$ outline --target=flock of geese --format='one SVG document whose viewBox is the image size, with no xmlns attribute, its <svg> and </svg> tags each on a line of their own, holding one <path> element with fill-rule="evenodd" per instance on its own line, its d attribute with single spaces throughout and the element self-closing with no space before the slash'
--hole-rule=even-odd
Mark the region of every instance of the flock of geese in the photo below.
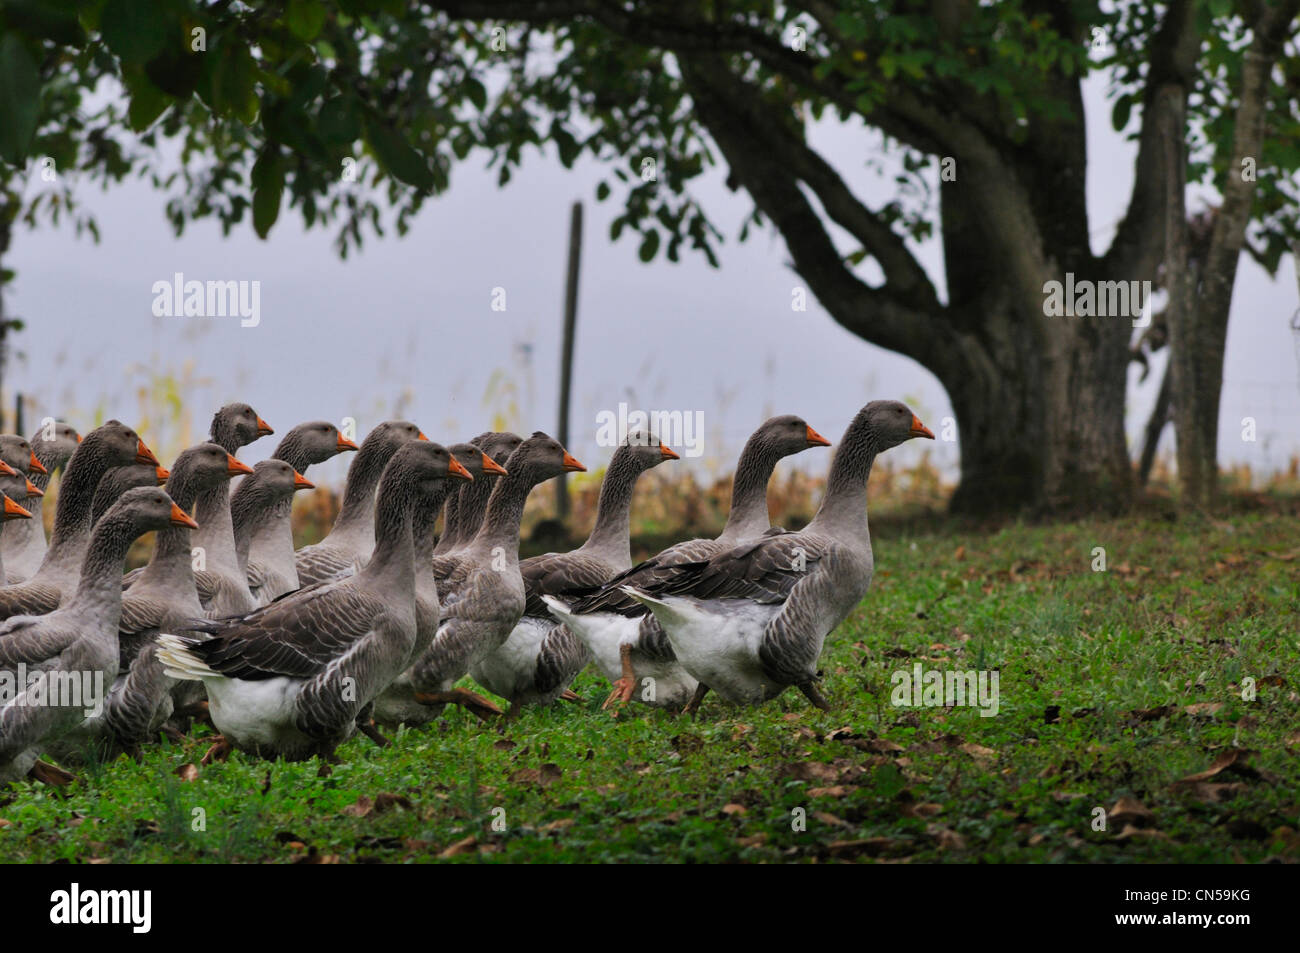
<svg viewBox="0 0 1300 953">
<path fill-rule="evenodd" d="M 797 416 L 774 416 L 749 437 L 736 467 L 730 515 L 720 537 L 682 542 L 633 567 L 628 529 L 635 485 L 641 474 L 679 456 L 649 433 L 633 432 L 615 449 L 603 479 L 594 529 L 579 549 L 519 560 L 520 523 L 528 493 L 545 480 L 585 468 L 550 436 L 491 432 L 448 448 L 431 441 L 410 421 L 382 422 L 358 446 L 327 421 L 306 422 L 283 436 L 272 458 L 250 467 L 235 458 L 239 449 L 273 432 L 250 406 L 235 402 L 216 412 L 208 441 L 182 451 L 167 472 L 134 430 L 113 419 L 82 437 L 67 424 L 48 422 L 34 438 L 0 435 L 0 785 L 28 776 L 53 784 L 73 777 L 44 758 L 70 765 L 91 750 L 133 753 L 163 735 L 179 740 L 197 717 L 207 717 L 220 733 L 203 763 L 238 749 L 261 757 L 336 762 L 335 747 L 359 731 L 383 746 L 382 727 L 425 724 L 454 703 L 488 720 L 505 714 L 485 696 L 456 684 L 467 677 L 518 707 L 576 698 L 568 686 L 591 661 L 615 685 L 604 707 L 644 704 L 694 712 L 710 689 L 732 703 L 761 704 L 794 685 L 815 705 L 826 707 L 815 675 L 824 640 L 866 594 L 873 570 L 866 506 L 866 483 L 876 455 L 913 437 L 934 437 L 910 409 L 896 401 L 873 401 L 856 413 L 835 453 L 819 510 L 797 533 L 769 526 L 766 486 L 779 459 L 828 442 Z M 322 542 L 294 550 L 290 506 L 311 465 L 354 451 L 338 519 Z M 64 469 L 51 538 L 46 542 L 40 513 L 43 489 L 58 468 Z M 151 530 L 157 534 L 149 564 L 122 576 L 132 541 Z"/>
</svg>

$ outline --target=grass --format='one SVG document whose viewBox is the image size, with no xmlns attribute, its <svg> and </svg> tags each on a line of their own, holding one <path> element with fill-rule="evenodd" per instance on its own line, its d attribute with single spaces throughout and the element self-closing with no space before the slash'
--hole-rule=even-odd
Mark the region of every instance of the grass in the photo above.
<svg viewBox="0 0 1300 953">
<path fill-rule="evenodd" d="M 1227 521 L 1172 521 L 1158 517 L 1039 526 L 1011 525 L 991 533 L 902 526 L 877 534 L 875 579 L 870 594 L 828 642 L 822 664 L 832 712 L 817 712 L 794 691 L 759 709 L 733 709 L 710 697 L 697 721 L 639 708 L 616 720 L 597 709 L 609 686 L 589 670 L 574 686 L 586 703 L 531 710 L 514 723 L 488 727 L 459 710 L 421 731 L 403 731 L 383 751 L 362 738 L 339 749 L 345 763 L 319 779 L 316 764 L 265 763 L 237 754 L 227 763 L 195 770 L 207 737 L 154 746 L 139 764 L 125 758 L 81 768 L 80 781 L 60 790 L 24 782 L 0 794 L 0 861 L 91 862 L 627 861 L 1198 862 L 1300 860 L 1300 685 L 1300 520 L 1266 511 L 1239 513 Z M 919 663 L 927 669 L 997 670 L 1000 690 L 998 715 L 983 718 L 975 707 L 894 707 L 890 677 Z M 1094 547 L 1105 548 L 1106 572 L 1093 571 Z M 1106 813 L 1106 830 L 1095 830 L 1098 809 Z"/>
</svg>

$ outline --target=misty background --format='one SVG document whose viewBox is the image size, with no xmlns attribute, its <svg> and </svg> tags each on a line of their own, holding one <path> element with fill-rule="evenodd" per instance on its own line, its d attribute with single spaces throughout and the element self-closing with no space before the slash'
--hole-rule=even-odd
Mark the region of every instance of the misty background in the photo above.
<svg viewBox="0 0 1300 953">
<path fill-rule="evenodd" d="M 557 430 L 560 337 L 570 206 L 577 199 L 586 205 L 569 449 L 590 467 L 603 466 L 611 452 L 595 444 L 597 414 L 626 401 L 631 409 L 704 412 L 704 456 L 681 463 L 707 473 L 729 471 L 747 435 L 772 413 L 797 413 L 835 443 L 859 406 L 875 398 L 902 398 L 938 434 L 952 409 L 937 379 L 914 361 L 869 345 L 838 326 L 809 293 L 807 312 L 791 311 L 792 289 L 802 286 L 774 229 L 755 230 L 744 245 L 734 239 L 752 204 L 744 192 L 730 193 L 718 168 L 696 182 L 696 194 L 726 237 L 716 270 L 686 249 L 679 264 L 638 261 L 634 232 L 611 245 L 608 228 L 619 198 L 596 204 L 593 193 L 606 168 L 586 158 L 567 171 L 550 152 L 532 155 L 504 190 L 478 155 L 453 169 L 449 192 L 427 202 L 405 238 L 368 236 L 361 251 L 339 260 L 331 228 L 304 231 L 298 211 L 284 207 L 268 241 L 258 240 L 248 221 L 224 239 L 215 221 L 192 222 L 178 240 L 163 216 L 166 194 L 137 179 L 105 192 L 83 185 L 78 198 L 98 222 L 103 240 L 77 239 L 69 227 L 17 230 L 8 264 L 19 272 L 7 305 L 28 327 L 12 337 L 6 401 L 23 392 L 29 433 L 43 414 L 62 415 L 83 431 L 109 415 L 140 426 L 144 404 L 180 399 L 192 425 L 190 442 L 203 438 L 214 409 L 231 399 L 249 402 L 278 432 L 241 453 L 250 463 L 270 455 L 279 436 L 303 420 L 356 418 L 358 439 L 383 418 L 408 417 L 441 443 L 464 440 L 501 420 L 522 432 Z M 1220 427 L 1219 465 L 1249 464 L 1257 476 L 1285 467 L 1300 450 L 1300 335 L 1288 326 L 1300 306 L 1294 259 L 1285 259 L 1276 281 L 1243 256 L 1229 328 Z M 1107 247 L 1129 198 L 1135 146 L 1111 130 L 1105 77 L 1094 76 L 1085 87 L 1089 135 L 1089 211 L 1094 251 Z M 154 317 L 152 285 L 180 272 L 189 280 L 260 280 L 261 324 L 245 329 L 238 318 Z M 895 196 L 891 161 L 880 171 L 865 168 L 866 148 L 879 158 L 883 142 L 860 126 L 826 122 L 816 125 L 811 139 L 858 194 L 879 205 Z M 1162 351 L 1144 384 L 1130 389 L 1127 423 L 1133 457 L 1167 359 Z M 924 454 L 955 481 L 957 443 L 909 443 L 890 453 L 902 465 Z M 941 246 L 933 240 L 919 246 L 921 259 L 942 288 Z M 347 455 L 313 469 L 313 479 L 340 485 Z M 830 456 L 808 453 L 781 464 L 821 472 Z M 1242 441 L 1242 417 L 1256 418 L 1257 442 Z M 170 374 L 181 383 L 175 392 L 160 393 L 157 379 Z M 493 288 L 505 289 L 507 311 L 492 311 Z M 36 169 L 27 194 L 42 186 Z M 1170 427 L 1160 452 L 1173 448 Z"/>
</svg>

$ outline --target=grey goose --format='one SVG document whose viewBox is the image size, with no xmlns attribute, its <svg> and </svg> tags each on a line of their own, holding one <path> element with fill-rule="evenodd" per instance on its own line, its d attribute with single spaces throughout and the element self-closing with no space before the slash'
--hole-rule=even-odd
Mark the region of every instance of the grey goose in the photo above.
<svg viewBox="0 0 1300 953">
<path fill-rule="evenodd" d="M 158 461 L 134 430 L 115 420 L 110 420 L 84 438 L 68 463 L 60 489 L 52 537 L 45 556 L 36 573 L 23 583 L 0 589 L 0 619 L 21 614 L 31 615 L 49 612 L 59 605 L 61 597 L 74 591 L 90 538 L 93 500 L 100 480 L 111 468 L 138 463 L 158 466 Z"/>
<path fill-rule="evenodd" d="M 157 533 L 152 556 L 123 598 L 118 634 L 120 667 L 106 699 L 101 718 L 90 720 L 76 734 L 130 750 L 156 737 L 158 730 L 173 711 L 172 681 L 166 678 L 156 657 L 155 637 L 162 631 L 170 631 L 204 614 L 194 579 L 191 530 L 174 525 Z M 166 480 L 166 492 L 183 511 L 189 511 L 199 495 L 210 489 L 227 487 L 232 477 L 248 469 L 217 444 L 203 442 L 179 453 Z"/>
<path fill-rule="evenodd" d="M 562 473 L 587 469 L 546 433 L 536 432 L 518 446 L 505 463 L 506 474 L 496 479 L 482 524 L 472 540 L 456 554 L 457 563 L 448 576 L 437 579 L 441 609 L 441 622 L 431 645 L 419 658 L 410 674 L 416 701 L 433 709 L 425 714 L 431 718 L 447 703 L 462 704 L 478 715 L 499 714 L 497 707 L 476 693 L 454 685 L 480 661 L 502 645 L 524 613 L 526 598 L 518 558 L 520 524 L 527 496 L 535 486 Z"/>
<path fill-rule="evenodd" d="M 778 461 L 813 447 L 830 445 L 798 415 L 779 415 L 766 420 L 748 439 L 737 462 L 728 517 L 721 534 L 716 539 L 695 539 L 675 544 L 616 577 L 594 592 L 570 599 L 544 596 L 549 609 L 589 648 L 597 666 L 616 686 L 605 703 L 606 709 L 628 703 L 635 697 L 652 706 L 680 708 L 688 702 L 697 683 L 675 660 L 671 647 L 654 615 L 622 590 L 624 585 L 653 587 L 677 573 L 677 567 L 708 558 L 743 541 L 770 532 L 767 487 Z"/>
<path fill-rule="evenodd" d="M 246 549 L 239 557 L 247 577 L 250 591 L 257 605 L 266 604 L 286 592 L 299 588 L 292 528 L 292 494 L 280 497 L 271 511 L 264 516 L 265 522 L 250 540 L 243 540 L 236 525 L 236 549 Z M 292 428 L 276 447 L 271 459 L 282 461 L 304 478 L 309 467 L 330 459 L 339 453 L 359 450 L 355 443 L 341 434 L 336 426 L 326 421 L 311 421 Z M 240 496 L 251 491 L 249 478 L 240 482 L 232 497 L 232 512 L 241 506 Z"/>
<path fill-rule="evenodd" d="M 117 634 L 121 610 L 120 578 L 128 548 L 140 534 L 173 526 L 197 526 L 159 487 L 129 489 L 96 524 L 73 592 L 64 605 L 42 616 L 12 616 L 0 626 L 0 669 L 14 679 L 19 671 L 27 672 L 26 685 L 12 697 L 0 700 L 0 785 L 22 777 L 34 766 L 41 750 L 60 735 L 76 727 L 103 696 L 99 693 L 115 678 L 120 660 Z M 29 693 L 37 691 L 44 696 L 38 705 Z"/>
<path fill-rule="evenodd" d="M 476 478 L 474 482 L 464 485 L 447 501 L 443 531 L 434 549 L 435 558 L 454 551 L 473 539 L 481 524 L 494 482 Z M 512 432 L 487 432 L 469 440 L 470 444 L 478 448 L 498 466 L 502 466 L 523 440 Z M 443 568 L 435 561 L 435 575 L 446 575 L 451 567 Z"/>
<path fill-rule="evenodd" d="M 195 578 L 201 604 L 209 615 L 217 617 L 251 610 L 255 604 L 242 567 L 237 560 L 230 508 L 230 496 L 228 484 L 203 489 L 196 499 L 195 516 L 201 528 L 193 534 L 192 544 L 196 551 Z M 247 403 L 235 402 L 221 407 L 214 416 L 210 428 L 209 439 L 233 458 L 242 447 L 275 432 Z M 241 473 L 251 473 L 251 468 L 241 463 Z"/>
<path fill-rule="evenodd" d="M 330 533 L 318 543 L 304 547 L 295 553 L 295 567 L 300 585 L 304 587 L 329 580 L 358 561 L 368 557 L 375 544 L 376 490 L 386 465 L 404 444 L 411 441 L 428 441 L 416 425 L 408 421 L 394 420 L 379 424 L 366 437 L 348 469 L 343 501 Z"/>
<path fill-rule="evenodd" d="M 22 521 L 10 527 L 4 540 L 4 554 L 8 582 L 23 582 L 36 572 L 44 558 L 47 548 L 43 516 L 44 500 L 38 497 L 30 501 L 31 521 Z M 28 440 L 42 469 L 31 467 L 28 474 L 35 486 L 43 492 L 48 489 L 52 474 L 69 461 L 81 439 L 76 430 L 66 423 L 50 420 Z"/>
<path fill-rule="evenodd" d="M 263 757 L 304 760 L 315 755 L 333 761 L 335 747 L 353 734 L 373 698 L 408 664 L 416 638 L 415 576 L 412 525 L 413 513 L 420 500 L 444 491 L 441 485 L 449 478 L 468 478 L 468 474 L 443 446 L 425 441 L 408 441 L 391 456 L 377 491 L 374 553 L 355 575 L 294 591 L 243 616 L 197 624 L 193 628 L 211 638 L 161 634 L 159 656 L 172 678 L 201 680 L 207 688 L 211 718 L 223 737 L 212 757 L 229 745 Z"/>
<path fill-rule="evenodd" d="M 586 541 L 572 552 L 543 554 L 520 562 L 526 597 L 525 613 L 501 647 L 479 661 L 470 672 L 476 681 L 492 692 L 510 700 L 513 713 L 523 704 L 549 704 L 563 695 L 574 678 L 591 659 L 587 646 L 549 613 L 543 595 L 564 599 L 576 592 L 591 590 L 631 567 L 630 514 L 635 486 L 642 474 L 668 460 L 679 459 L 678 454 L 660 443 L 656 436 L 633 431 L 614 452 L 602 481 L 594 526 Z"/>
<path fill-rule="evenodd" d="M 818 708 L 829 707 L 816 686 L 817 664 L 826 636 L 857 606 L 870 586 L 874 564 L 867 518 L 866 487 L 875 456 L 913 437 L 934 438 L 908 406 L 896 401 L 873 401 L 862 408 L 848 427 L 830 468 L 824 498 L 813 520 L 802 531 L 762 536 L 690 565 L 654 585 L 627 583 L 624 591 L 650 608 L 665 632 L 678 661 L 700 683 L 686 709 L 694 710 L 710 689 L 735 704 L 760 704 L 795 686 Z"/>
</svg>

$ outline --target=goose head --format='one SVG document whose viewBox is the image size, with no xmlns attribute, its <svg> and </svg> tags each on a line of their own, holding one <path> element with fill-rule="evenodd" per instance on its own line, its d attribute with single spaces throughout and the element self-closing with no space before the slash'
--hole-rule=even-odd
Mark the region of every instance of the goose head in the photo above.
<svg viewBox="0 0 1300 953">
<path fill-rule="evenodd" d="M 106 513 L 116 501 L 130 489 L 142 487 L 157 487 L 165 484 L 170 475 L 165 469 L 157 465 L 140 463 L 133 463 L 129 465 L 111 468 L 101 478 L 97 484 L 91 507 L 92 522 L 96 521 Z"/>
<path fill-rule="evenodd" d="M 496 463 L 504 467 L 506 462 L 523 441 L 519 435 L 509 432 L 485 432 L 469 442 L 477 446 Z"/>
<path fill-rule="evenodd" d="M 751 438 L 767 449 L 779 456 L 789 456 L 803 451 L 812 447 L 829 446 L 830 442 L 811 427 L 802 417 L 795 415 L 779 415 L 769 419 L 762 424 Z"/>
<path fill-rule="evenodd" d="M 586 467 L 570 455 L 558 441 L 541 431 L 537 431 L 530 437 L 522 441 L 506 462 L 506 469 L 512 474 L 518 472 L 533 485 L 567 472 L 586 471 Z"/>
<path fill-rule="evenodd" d="M 92 431 L 81 442 L 68 465 L 70 469 L 76 466 L 78 460 L 82 455 L 91 456 L 102 454 L 106 467 L 123 467 L 135 464 L 145 464 L 157 467 L 159 462 L 152 452 L 133 429 L 116 420 L 111 420 Z"/>
<path fill-rule="evenodd" d="M 934 435 L 908 406 L 899 401 L 883 400 L 868 403 L 859 414 L 866 428 L 872 436 L 877 451 L 883 451 L 916 437 L 934 439 Z"/>
<path fill-rule="evenodd" d="M 31 518 L 31 513 L 26 509 L 20 505 L 6 492 L 0 493 L 3 497 L 3 505 L 0 511 L 0 521 L 6 522 L 15 519 L 27 519 Z"/>
<path fill-rule="evenodd" d="M 252 468 L 235 458 L 216 443 L 206 442 L 188 448 L 179 454 L 172 466 L 172 472 L 167 484 L 168 492 L 180 501 L 191 501 L 197 496 L 230 480 L 235 475 L 253 473 Z"/>
<path fill-rule="evenodd" d="M 178 506 L 163 489 L 155 486 L 132 488 L 123 493 L 104 515 L 101 524 L 114 526 L 135 538 L 147 532 L 166 529 L 170 526 L 176 526 L 197 529 L 199 525 Z"/>
<path fill-rule="evenodd" d="M 657 436 L 647 431 L 637 430 L 628 433 L 623 443 L 614 454 L 615 458 L 627 458 L 636 472 L 643 472 L 669 460 L 681 459 L 678 454 L 660 442 Z M 610 465 L 614 465 L 613 458 Z"/>
<path fill-rule="evenodd" d="M 71 425 L 61 421 L 51 421 L 49 426 L 41 426 L 30 440 L 30 444 L 47 471 L 52 471 L 69 460 L 82 440 L 81 435 Z"/>
<path fill-rule="evenodd" d="M 342 435 L 335 425 L 327 421 L 310 421 L 296 426 L 288 432 L 277 449 L 276 456 L 281 459 L 295 459 L 307 466 L 322 463 L 343 452 L 359 450 L 358 444 Z"/>
<path fill-rule="evenodd" d="M 385 469 L 378 493 L 380 499 L 409 494 L 421 499 L 443 495 L 447 479 L 473 481 L 472 474 L 447 448 L 426 439 L 409 441 L 395 453 Z"/>
<path fill-rule="evenodd" d="M 245 485 L 254 490 L 269 502 L 276 502 L 287 499 L 300 490 L 314 489 L 315 485 L 300 474 L 287 462 L 275 459 L 270 459 L 259 462 L 252 469 L 252 474 Z"/>
<path fill-rule="evenodd" d="M 485 451 L 471 443 L 458 443 L 448 448 L 455 460 L 461 464 L 470 475 L 472 481 L 476 482 L 482 479 L 486 474 L 499 475 L 506 473 L 505 469 L 488 455 Z"/>
<path fill-rule="evenodd" d="M 31 444 L 27 439 L 17 435 L 0 435 L 0 460 L 22 473 L 34 472 L 45 475 L 49 472 L 37 457 Z"/>
<path fill-rule="evenodd" d="M 224 448 L 229 453 L 234 454 L 240 447 L 250 444 L 263 436 L 273 434 L 274 430 L 246 403 L 234 402 L 221 407 L 214 416 L 210 429 L 210 438 L 212 442 Z"/>
</svg>

